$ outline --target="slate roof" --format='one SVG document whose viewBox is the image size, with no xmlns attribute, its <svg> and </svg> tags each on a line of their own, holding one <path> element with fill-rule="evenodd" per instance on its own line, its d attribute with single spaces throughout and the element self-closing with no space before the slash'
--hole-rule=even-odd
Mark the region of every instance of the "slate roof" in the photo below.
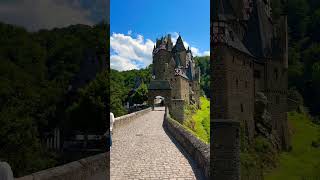
<svg viewBox="0 0 320 180">
<path fill-rule="evenodd" d="M 236 17 L 233 9 L 231 5 L 229 0 L 216 0 L 212 2 L 213 4 L 213 8 L 215 13 L 216 11 L 214 19 L 219 19 L 221 21 L 225 21 L 231 19 L 235 19 L 235 17 Z"/>
<path fill-rule="evenodd" d="M 181 36 L 179 34 L 179 36 L 174 47 L 173 46 L 173 51 L 176 52 L 186 51 L 186 50 L 183 43 Z"/>
<path fill-rule="evenodd" d="M 227 33 L 232 33 L 233 38 L 232 39 L 231 35 L 227 35 L 225 36 L 225 40 L 226 44 L 238 50 L 251 56 L 253 56 L 253 55 L 247 48 L 244 44 L 239 38 L 237 34 L 232 31 L 231 29 L 226 29 L 230 31 Z"/>
<path fill-rule="evenodd" d="M 241 21 L 241 19 L 236 23 L 243 23 L 246 27 L 246 31 L 243 40 L 241 40 L 232 28 L 227 26 L 226 29 L 228 31 L 225 35 L 225 43 L 230 46 L 253 57 L 258 57 L 263 59 L 272 55 L 273 46 L 275 43 L 273 40 L 273 25 L 270 19 L 267 15 L 264 8 L 264 2 L 261 0 L 254 0 L 253 9 L 252 13 L 248 21 Z M 233 9 L 231 0 L 217 0 L 213 2 L 213 7 L 216 11 L 215 20 L 230 22 L 236 20 L 236 14 L 235 16 L 237 10 Z M 229 34 L 226 34 L 230 32 L 232 33 L 233 39 Z"/>
<path fill-rule="evenodd" d="M 181 64 L 181 60 L 180 57 L 177 53 L 174 58 L 175 62 L 175 68 L 176 68 L 180 66 L 181 66 L 182 62 Z"/>
<path fill-rule="evenodd" d="M 165 80 L 154 80 L 150 82 L 148 89 L 151 90 L 170 90 L 171 88 L 169 81 Z"/>
<path fill-rule="evenodd" d="M 250 18 L 247 24 L 248 28 L 245 35 L 244 39 L 244 43 L 248 49 L 254 56 L 259 57 L 267 57 L 271 55 L 272 53 L 273 28 L 272 23 L 269 18 L 265 12 L 262 2 L 263 1 L 254 1 L 254 5 L 253 14 Z"/>
</svg>

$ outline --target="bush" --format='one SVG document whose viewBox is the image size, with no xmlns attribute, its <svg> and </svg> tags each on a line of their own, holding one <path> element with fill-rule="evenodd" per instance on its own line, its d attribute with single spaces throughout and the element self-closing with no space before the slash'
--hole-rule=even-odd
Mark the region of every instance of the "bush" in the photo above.
<svg viewBox="0 0 320 180">
<path fill-rule="evenodd" d="M 278 154 L 277 151 L 268 140 L 268 139 L 261 137 L 256 137 L 255 140 L 254 148 L 260 159 L 263 167 L 264 168 L 268 169 L 276 167 L 278 158 Z"/>
</svg>

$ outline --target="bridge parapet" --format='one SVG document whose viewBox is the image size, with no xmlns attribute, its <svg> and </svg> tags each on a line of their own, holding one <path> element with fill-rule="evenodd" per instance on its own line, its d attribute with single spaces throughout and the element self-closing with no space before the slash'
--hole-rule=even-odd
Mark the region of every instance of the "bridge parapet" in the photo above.
<svg viewBox="0 0 320 180">
<path fill-rule="evenodd" d="M 41 171 L 23 177 L 17 178 L 15 179 L 18 180 L 58 180 L 56 179 L 63 180 L 81 180 L 90 179 L 96 174 L 101 174 L 105 173 L 105 176 L 109 176 L 108 174 L 107 167 L 109 163 L 107 159 L 108 159 L 109 154 L 107 153 L 102 153 L 97 155 L 85 158 L 59 166 Z"/>
<path fill-rule="evenodd" d="M 151 108 L 148 108 L 146 109 L 132 113 L 122 116 L 115 118 L 114 127 L 115 130 L 120 127 L 129 123 L 133 120 L 134 120 L 143 115 L 151 111 Z"/>
<path fill-rule="evenodd" d="M 165 127 L 171 135 L 179 144 L 183 149 L 196 163 L 199 168 L 206 179 L 210 179 L 210 145 L 205 143 L 200 140 L 190 132 L 183 127 L 182 126 L 182 125 L 175 120 L 170 117 L 169 112 L 169 108 L 166 108 L 164 122 Z"/>
</svg>

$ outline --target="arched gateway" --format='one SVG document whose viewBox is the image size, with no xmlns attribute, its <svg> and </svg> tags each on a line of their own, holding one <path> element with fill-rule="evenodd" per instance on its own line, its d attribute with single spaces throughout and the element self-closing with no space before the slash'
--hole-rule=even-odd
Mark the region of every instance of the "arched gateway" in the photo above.
<svg viewBox="0 0 320 180">
<path fill-rule="evenodd" d="M 169 81 L 163 80 L 154 80 L 150 82 L 148 89 L 148 104 L 151 106 L 153 106 L 154 102 L 154 99 L 158 96 L 162 96 L 164 99 L 164 106 L 170 106 L 171 98 L 171 87 Z"/>
</svg>

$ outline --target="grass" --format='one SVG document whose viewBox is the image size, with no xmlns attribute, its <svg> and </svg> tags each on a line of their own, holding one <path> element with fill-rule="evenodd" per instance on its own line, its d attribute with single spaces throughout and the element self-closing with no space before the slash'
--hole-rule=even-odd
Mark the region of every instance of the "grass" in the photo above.
<svg viewBox="0 0 320 180">
<path fill-rule="evenodd" d="M 200 105 L 201 103 L 200 109 L 198 109 L 194 106 L 189 106 L 185 109 L 186 119 L 186 120 L 183 125 L 188 128 L 192 130 L 197 136 L 198 137 L 205 142 L 208 143 L 210 142 L 210 102 L 207 98 L 203 97 L 200 97 Z"/>
<path fill-rule="evenodd" d="M 320 126 L 313 124 L 306 114 L 294 112 L 289 112 L 288 117 L 289 123 L 291 127 L 292 135 L 291 139 L 292 145 L 292 151 L 288 152 L 284 152 L 280 154 L 280 161 L 278 167 L 269 173 L 265 175 L 265 180 L 279 180 L 288 179 L 292 180 L 313 179 L 320 179 L 320 147 L 316 148 L 311 145 L 312 141 L 316 141 L 320 136 Z"/>
</svg>

